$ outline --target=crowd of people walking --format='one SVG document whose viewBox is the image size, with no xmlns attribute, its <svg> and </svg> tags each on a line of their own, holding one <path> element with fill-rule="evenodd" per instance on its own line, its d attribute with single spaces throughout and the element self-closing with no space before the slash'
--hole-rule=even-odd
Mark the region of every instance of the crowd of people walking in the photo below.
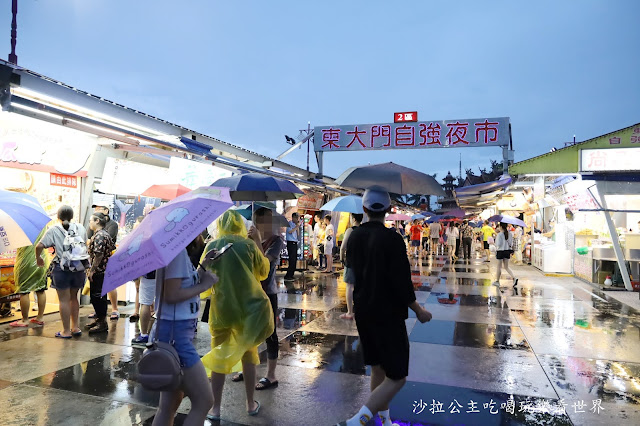
<svg viewBox="0 0 640 426">
<path fill-rule="evenodd" d="M 184 377 L 178 389 L 162 392 L 153 425 L 171 425 L 184 395 L 191 399 L 191 409 L 184 424 L 202 424 L 205 419 L 219 420 L 224 408 L 222 397 L 226 374 L 233 374 L 231 382 L 244 382 L 247 413 L 252 416 L 259 414 L 261 406 L 254 392 L 279 386 L 276 372 L 280 346 L 276 326 L 278 311 L 276 272 L 285 246 L 290 259 L 284 280 L 294 280 L 301 228 L 299 214 L 293 213 L 285 228 L 270 208 L 258 207 L 248 223 L 236 210 L 227 210 L 215 221 L 216 235 L 201 234 L 164 267 L 136 279 L 136 303 L 132 321 L 140 321 L 140 334 L 132 340 L 132 346 L 145 347 L 155 341 L 169 343 L 176 349 Z M 367 190 L 363 198 L 364 214 L 354 214 L 337 250 L 336 232 L 330 216 L 317 215 L 311 233 L 314 255 L 325 272 L 333 273 L 334 251 L 343 264 L 347 311 L 339 318 L 355 321 L 364 351 L 365 363 L 372 366 L 370 398 L 355 416 L 341 424 L 354 425 L 378 415 L 384 426 L 390 426 L 389 402 L 405 383 L 409 360 L 408 339 L 404 324 L 408 308 L 414 310 L 420 323 L 429 321 L 432 315 L 415 301 L 409 259 L 446 253 L 450 262 L 480 258 L 490 261 L 492 247 L 496 254 L 496 282 L 498 286 L 504 268 L 516 287 L 518 280 L 509 266 L 511 255 L 521 260 L 523 230 L 500 222 L 496 230 L 487 222 L 475 228 L 467 221 L 446 223 L 413 221 L 409 226 L 385 227 L 384 218 L 390 207 L 389 194 L 375 190 Z M 78 295 L 88 281 L 90 299 L 95 311 L 86 327 L 90 334 L 108 332 L 108 297 L 102 294 L 106 267 L 116 248 L 117 224 L 109 218 L 108 209 L 98 206 L 90 216 L 88 232 L 81 224 L 73 222 L 74 212 L 70 206 L 61 206 L 57 214 L 58 223 L 41 233 L 35 245 L 18 250 L 16 277 L 22 290 L 21 307 L 26 316 L 10 325 L 17 327 L 28 326 L 29 292 L 37 293 L 38 316 L 30 322 L 42 325 L 48 275 L 58 295 L 62 328 L 55 336 L 66 339 L 81 335 Z M 200 359 L 193 343 L 199 319 L 208 323 L 211 336 L 211 351 Z M 256 368 L 259 363 L 258 346 L 264 342 L 267 349 L 267 374 L 258 380 Z M 113 317 L 118 318 L 117 301 L 109 294 Z M 52 249 L 51 261 L 45 249 Z M 136 226 L 145 219 L 139 217 Z"/>
</svg>

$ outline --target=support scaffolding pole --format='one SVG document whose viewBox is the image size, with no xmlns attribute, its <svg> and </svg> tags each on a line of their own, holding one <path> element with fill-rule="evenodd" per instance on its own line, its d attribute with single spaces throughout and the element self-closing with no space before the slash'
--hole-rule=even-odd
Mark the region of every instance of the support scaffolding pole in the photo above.
<svg viewBox="0 0 640 426">
<path fill-rule="evenodd" d="M 600 204 L 605 211 L 603 213 L 605 217 L 609 231 L 613 244 L 613 246 L 617 261 L 623 280 L 625 287 L 628 291 L 633 291 L 629 274 L 621 247 L 616 228 L 609 212 L 604 193 L 605 189 L 602 181 L 597 181 L 596 185 L 600 198 Z"/>
</svg>

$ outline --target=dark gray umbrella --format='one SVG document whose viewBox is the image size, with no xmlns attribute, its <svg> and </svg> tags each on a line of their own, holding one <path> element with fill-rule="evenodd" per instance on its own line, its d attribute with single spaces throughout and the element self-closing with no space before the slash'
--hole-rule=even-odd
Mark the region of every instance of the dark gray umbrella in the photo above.
<svg viewBox="0 0 640 426">
<path fill-rule="evenodd" d="M 375 187 L 382 189 L 395 194 L 413 194 L 446 196 L 440 184 L 431 176 L 413 169 L 390 162 L 374 165 L 358 167 L 353 167 L 344 172 L 341 176 L 336 179 L 336 183 L 341 186 L 364 189 Z"/>
</svg>

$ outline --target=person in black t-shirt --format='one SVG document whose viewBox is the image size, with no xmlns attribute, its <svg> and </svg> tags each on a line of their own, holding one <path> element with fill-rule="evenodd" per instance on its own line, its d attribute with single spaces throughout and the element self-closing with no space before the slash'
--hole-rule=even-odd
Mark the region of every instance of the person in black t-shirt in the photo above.
<svg viewBox="0 0 640 426">
<path fill-rule="evenodd" d="M 372 392 L 367 402 L 353 418 L 339 424 L 348 426 L 366 424 L 377 412 L 384 426 L 392 426 L 389 416 L 389 403 L 405 384 L 408 373 L 409 355 L 409 343 L 405 322 L 408 315 L 408 308 L 412 309 L 422 324 L 431 320 L 432 315 L 417 303 L 411 277 L 411 270 L 404 241 L 401 235 L 385 227 L 384 218 L 390 207 L 390 198 L 388 192 L 370 189 L 363 195 L 363 207 L 369 221 L 354 229 L 347 242 L 347 263 L 355 274 L 354 299 L 355 318 L 364 356 L 365 364 L 372 366 L 371 375 L 371 386 Z"/>
</svg>

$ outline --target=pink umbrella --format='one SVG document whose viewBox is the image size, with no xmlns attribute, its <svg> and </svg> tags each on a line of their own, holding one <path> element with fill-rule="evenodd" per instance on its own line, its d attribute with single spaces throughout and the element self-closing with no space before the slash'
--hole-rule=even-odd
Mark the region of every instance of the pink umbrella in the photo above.
<svg viewBox="0 0 640 426">
<path fill-rule="evenodd" d="M 210 224 L 232 205 L 228 188 L 202 187 L 180 196 L 149 213 L 137 228 L 132 231 L 122 242 L 109 260 L 106 268 L 102 296 L 123 284 L 169 264 L 174 258 Z"/>
<path fill-rule="evenodd" d="M 153 185 L 147 189 L 141 194 L 144 196 L 158 198 L 165 200 L 171 200 L 190 191 L 190 189 L 182 185 L 178 184 L 169 184 L 165 185 Z"/>
<path fill-rule="evenodd" d="M 387 221 L 407 221 L 411 220 L 411 217 L 407 215 L 403 214 L 390 214 L 392 215 L 388 215 L 385 219 Z"/>
</svg>

